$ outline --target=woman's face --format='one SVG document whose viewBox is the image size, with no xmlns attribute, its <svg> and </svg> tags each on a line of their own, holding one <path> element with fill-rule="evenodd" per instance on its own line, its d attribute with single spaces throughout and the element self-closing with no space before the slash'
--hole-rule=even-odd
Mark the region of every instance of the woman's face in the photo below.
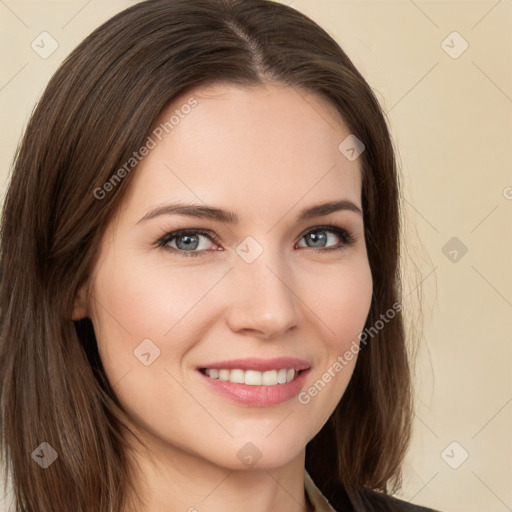
<svg viewBox="0 0 512 512">
<path fill-rule="evenodd" d="M 301 216 L 302 212 L 326 203 L 346 201 L 361 209 L 361 170 L 358 158 L 347 158 L 338 147 L 351 133 L 324 100 L 293 88 L 275 85 L 250 89 L 218 84 L 181 97 L 162 113 L 148 142 L 147 154 L 134 172 L 128 195 L 104 236 L 88 293 L 79 293 L 74 318 L 89 316 L 93 322 L 100 354 L 108 379 L 136 428 L 157 458 L 180 454 L 235 470 L 256 464 L 263 469 L 281 466 L 302 454 L 302 450 L 326 422 L 346 389 L 356 361 L 343 356 L 349 349 L 354 354 L 371 305 L 372 279 L 365 246 L 363 218 L 358 211 L 344 209 Z M 200 208 L 194 215 L 172 212 L 170 204 Z M 167 236 L 176 230 L 188 230 L 184 236 Z M 345 232 L 354 238 L 351 244 Z"/>
</svg>

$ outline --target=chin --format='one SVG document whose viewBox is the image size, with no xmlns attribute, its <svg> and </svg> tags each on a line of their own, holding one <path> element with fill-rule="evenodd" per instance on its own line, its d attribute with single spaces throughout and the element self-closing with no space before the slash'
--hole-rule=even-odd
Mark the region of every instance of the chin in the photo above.
<svg viewBox="0 0 512 512">
<path fill-rule="evenodd" d="M 296 458 L 302 455 L 305 445 L 298 439 L 282 436 L 277 436 L 271 440 L 268 438 L 255 436 L 251 438 L 245 435 L 243 441 L 231 440 L 230 446 L 226 447 L 215 461 L 215 463 L 228 469 L 237 471 L 244 470 L 270 470 L 282 467 L 288 464 Z"/>
</svg>

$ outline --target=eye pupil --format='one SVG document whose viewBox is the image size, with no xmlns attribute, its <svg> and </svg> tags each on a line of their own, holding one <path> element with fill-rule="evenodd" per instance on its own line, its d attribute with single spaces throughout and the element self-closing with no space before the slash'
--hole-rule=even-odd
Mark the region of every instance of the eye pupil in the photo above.
<svg viewBox="0 0 512 512">
<path fill-rule="evenodd" d="M 318 231 L 316 232 L 312 232 L 308 235 L 316 245 L 313 246 L 318 247 L 322 247 L 322 242 L 325 242 L 326 238 L 327 238 L 325 232 L 326 231 Z M 320 233 L 320 235 L 317 234 Z"/>
<path fill-rule="evenodd" d="M 178 248 L 182 250 L 184 248 L 180 246 L 180 240 L 184 242 L 184 246 L 185 249 L 189 248 L 196 249 L 198 244 L 197 236 L 193 236 L 186 234 L 185 235 L 181 235 L 176 237 L 176 244 Z"/>
</svg>

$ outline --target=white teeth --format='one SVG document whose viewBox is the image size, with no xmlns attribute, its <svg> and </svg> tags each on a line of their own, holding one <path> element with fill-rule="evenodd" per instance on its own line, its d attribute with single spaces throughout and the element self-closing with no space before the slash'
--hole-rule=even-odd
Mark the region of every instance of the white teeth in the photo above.
<svg viewBox="0 0 512 512">
<path fill-rule="evenodd" d="M 262 385 L 271 386 L 279 384 L 283 384 L 292 381 L 295 377 L 297 373 L 295 369 L 285 369 L 273 370 L 263 372 L 251 370 L 233 369 L 206 369 L 205 373 L 211 378 L 238 383 L 244 383 L 247 385 Z"/>
<path fill-rule="evenodd" d="M 262 373 L 262 382 L 260 382 L 264 385 L 276 385 L 277 383 L 277 370 L 272 370 L 270 371 L 266 371 Z"/>
<path fill-rule="evenodd" d="M 249 370 L 245 370 L 245 384 L 250 385 L 261 385 L 262 383 L 262 373 L 258 371 Z"/>
<path fill-rule="evenodd" d="M 245 378 L 244 373 L 242 370 L 236 369 L 232 369 L 228 377 L 231 382 L 236 383 L 245 383 Z"/>
</svg>

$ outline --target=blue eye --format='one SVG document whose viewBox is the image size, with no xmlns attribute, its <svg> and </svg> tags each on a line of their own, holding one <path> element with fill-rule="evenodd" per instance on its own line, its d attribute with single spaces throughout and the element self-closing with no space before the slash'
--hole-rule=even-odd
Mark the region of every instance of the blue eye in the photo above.
<svg viewBox="0 0 512 512">
<path fill-rule="evenodd" d="M 333 226 L 320 226 L 308 231 L 300 238 L 303 239 L 307 237 L 317 245 L 312 247 L 319 247 L 321 248 L 314 251 L 315 252 L 324 252 L 330 250 L 343 249 L 353 244 L 356 240 L 353 235 L 344 229 Z M 342 245 L 338 244 L 333 247 L 325 247 L 320 244 L 327 241 L 329 237 L 324 234 L 327 233 L 333 233 L 342 240 Z"/>
<path fill-rule="evenodd" d="M 203 253 L 209 252 L 207 248 L 197 249 L 202 245 L 200 241 L 203 237 L 207 239 L 211 242 L 218 242 L 218 236 L 211 231 L 199 229 L 189 229 L 169 232 L 157 241 L 157 247 L 161 247 L 170 252 L 177 253 L 184 256 L 203 256 Z M 319 226 L 305 232 L 300 238 L 311 241 L 316 245 L 308 247 L 317 253 L 327 252 L 327 251 L 344 249 L 354 244 L 357 239 L 350 233 L 346 230 L 335 226 Z M 333 246 L 322 246 L 329 241 L 328 233 L 336 235 L 341 241 Z M 169 245 L 174 242 L 176 247 Z"/>
<path fill-rule="evenodd" d="M 172 252 L 177 252 L 187 256 L 199 256 L 207 249 L 197 250 L 199 243 L 199 239 L 203 237 L 207 238 L 211 241 L 218 239 L 214 234 L 208 231 L 196 229 L 195 230 L 189 229 L 191 230 L 182 230 L 171 232 L 167 234 L 157 242 L 159 247 L 162 247 Z M 169 245 L 174 239 L 181 247 L 177 246 L 176 248 Z"/>
</svg>

